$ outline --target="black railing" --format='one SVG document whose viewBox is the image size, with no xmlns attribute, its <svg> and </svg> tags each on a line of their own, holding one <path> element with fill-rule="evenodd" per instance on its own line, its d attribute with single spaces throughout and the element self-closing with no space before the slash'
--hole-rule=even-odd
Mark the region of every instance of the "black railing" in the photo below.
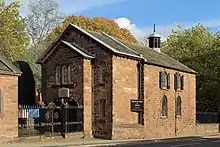
<svg viewBox="0 0 220 147">
<path fill-rule="evenodd" d="M 196 122 L 199 123 L 219 123 L 219 116 L 218 112 L 196 112 Z"/>
<path fill-rule="evenodd" d="M 61 108 L 58 106 L 53 107 L 37 105 L 35 106 L 20 105 L 19 107 L 18 128 L 18 133 L 19 137 L 29 136 L 48 135 L 60 135 L 61 131 Z M 65 123 L 67 127 L 66 132 L 66 133 L 81 132 L 83 131 L 83 112 L 82 107 L 75 107 L 67 106 L 66 109 L 67 109 L 66 114 L 67 118 Z"/>
</svg>

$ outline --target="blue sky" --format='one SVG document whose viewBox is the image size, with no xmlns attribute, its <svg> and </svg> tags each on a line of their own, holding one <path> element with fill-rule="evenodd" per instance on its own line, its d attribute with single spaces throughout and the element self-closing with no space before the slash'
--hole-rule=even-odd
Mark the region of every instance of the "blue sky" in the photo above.
<svg viewBox="0 0 220 147">
<path fill-rule="evenodd" d="M 60 8 L 62 12 L 68 15 L 72 14 L 79 15 L 87 16 L 91 17 L 100 16 L 116 20 L 120 27 L 124 27 L 130 29 L 133 34 L 140 40 L 141 40 L 152 32 L 154 22 L 155 23 L 157 32 L 164 36 L 170 35 L 170 30 L 178 24 L 182 24 L 187 28 L 191 27 L 197 24 L 197 23 L 201 23 L 210 28 L 214 32 L 220 30 L 220 10 L 219 8 L 220 4 L 220 0 L 180 0 L 117 0 L 57 0 L 60 4 Z M 29 0 L 21 0 L 25 7 Z"/>
</svg>

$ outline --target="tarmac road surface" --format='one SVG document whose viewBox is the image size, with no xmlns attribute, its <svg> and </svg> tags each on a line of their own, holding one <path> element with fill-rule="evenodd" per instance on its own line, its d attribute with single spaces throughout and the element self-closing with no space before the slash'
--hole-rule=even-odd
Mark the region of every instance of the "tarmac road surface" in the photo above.
<svg viewBox="0 0 220 147">
<path fill-rule="evenodd" d="M 180 141 L 175 141 L 159 142 L 151 143 L 143 141 L 144 142 L 138 142 L 134 143 L 117 145 L 119 147 L 220 147 L 220 138 L 216 138 L 210 139 L 203 138 L 194 140 Z"/>
</svg>

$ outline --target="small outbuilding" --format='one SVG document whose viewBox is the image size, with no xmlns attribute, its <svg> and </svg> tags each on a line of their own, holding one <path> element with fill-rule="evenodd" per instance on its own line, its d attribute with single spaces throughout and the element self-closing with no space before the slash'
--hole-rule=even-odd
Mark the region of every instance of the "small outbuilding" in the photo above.
<svg viewBox="0 0 220 147">
<path fill-rule="evenodd" d="M 0 55 L 0 131 L 0 142 L 5 142 L 13 140 L 13 139 L 18 137 L 18 78 L 21 74 L 21 71 L 16 68 L 13 64 Z"/>
</svg>

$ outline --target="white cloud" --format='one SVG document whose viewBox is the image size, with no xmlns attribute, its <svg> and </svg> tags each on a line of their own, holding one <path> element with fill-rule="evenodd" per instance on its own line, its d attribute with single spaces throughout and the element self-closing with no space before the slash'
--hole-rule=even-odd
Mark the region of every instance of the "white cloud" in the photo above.
<svg viewBox="0 0 220 147">
<path fill-rule="evenodd" d="M 153 32 L 153 26 L 148 27 L 144 28 L 138 28 L 135 24 L 131 23 L 131 22 L 128 18 L 122 17 L 123 18 L 119 18 L 114 21 L 119 25 L 119 27 L 128 29 L 135 37 L 138 41 L 143 42 L 144 42 L 149 35 Z M 157 32 L 162 36 L 162 40 L 164 40 L 164 37 L 167 33 L 168 35 L 168 33 L 167 29 L 166 32 L 163 27 L 157 27 Z"/>
<path fill-rule="evenodd" d="M 123 18 L 119 18 L 114 21 L 119 25 L 119 27 L 128 29 L 136 38 L 138 40 L 143 41 L 147 35 L 147 32 L 143 31 L 143 30 L 136 27 L 136 25 L 131 22 L 128 18 L 122 17 Z"/>
<path fill-rule="evenodd" d="M 191 28 L 191 27 L 196 25 L 199 23 L 200 23 L 209 28 L 213 28 L 220 27 L 220 18 L 218 19 L 213 19 L 204 21 L 186 22 L 176 22 L 171 24 L 165 25 L 157 25 L 156 23 L 156 32 L 160 34 L 162 36 L 161 40 L 163 41 L 164 40 L 171 34 L 171 30 L 173 29 L 179 24 L 183 25 L 184 28 Z M 139 28 L 134 24 L 130 22 L 132 21 L 127 18 L 123 17 L 115 20 L 116 23 L 122 28 L 126 28 L 131 31 L 131 32 L 136 38 L 138 40 L 141 42 L 142 42 L 152 33 L 153 29 L 153 25 L 151 26 L 147 26 L 143 28 Z"/>
</svg>

